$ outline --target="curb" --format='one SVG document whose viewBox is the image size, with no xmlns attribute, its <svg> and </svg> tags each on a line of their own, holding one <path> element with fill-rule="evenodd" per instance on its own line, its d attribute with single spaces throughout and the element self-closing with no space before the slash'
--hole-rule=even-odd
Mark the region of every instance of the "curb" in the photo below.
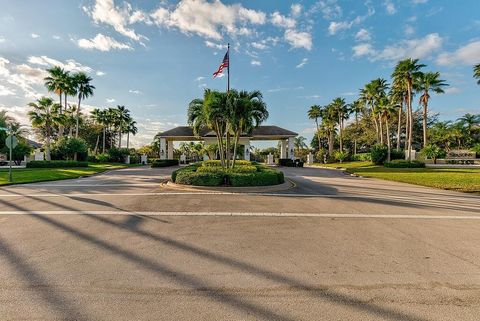
<svg viewBox="0 0 480 321">
<path fill-rule="evenodd" d="M 240 187 L 230 187 L 220 186 L 218 187 L 200 186 L 182 185 L 174 183 L 169 180 L 166 182 L 161 183 L 161 187 L 171 189 L 183 191 L 205 191 L 227 193 L 259 193 L 272 192 L 283 191 L 291 189 L 296 187 L 296 184 L 292 181 L 290 179 L 286 178 L 284 183 L 277 185 L 264 186 Z"/>
</svg>

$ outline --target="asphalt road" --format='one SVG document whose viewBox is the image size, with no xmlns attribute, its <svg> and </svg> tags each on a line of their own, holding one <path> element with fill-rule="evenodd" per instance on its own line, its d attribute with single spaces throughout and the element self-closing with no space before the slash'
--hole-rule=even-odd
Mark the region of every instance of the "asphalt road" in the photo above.
<svg viewBox="0 0 480 321">
<path fill-rule="evenodd" d="M 160 183 L 169 177 L 170 169 L 131 168 L 82 179 L 14 186 L 0 188 L 0 320 L 306 320 L 479 320 L 480 310 L 480 197 L 371 179 L 348 177 L 337 171 L 311 168 L 285 170 L 286 174 L 297 186 L 286 191 L 254 194 L 219 192 L 184 192 L 161 187 Z"/>
</svg>

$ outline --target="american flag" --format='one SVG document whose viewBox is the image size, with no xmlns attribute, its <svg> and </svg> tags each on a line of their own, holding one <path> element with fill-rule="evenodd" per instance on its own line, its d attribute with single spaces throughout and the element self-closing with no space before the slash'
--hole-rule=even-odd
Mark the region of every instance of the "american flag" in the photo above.
<svg viewBox="0 0 480 321">
<path fill-rule="evenodd" d="M 227 51 L 222 62 L 219 67 L 217 71 L 213 73 L 213 77 L 215 78 L 216 77 L 220 74 L 222 74 L 224 68 L 228 68 L 229 66 L 229 51 Z"/>
</svg>

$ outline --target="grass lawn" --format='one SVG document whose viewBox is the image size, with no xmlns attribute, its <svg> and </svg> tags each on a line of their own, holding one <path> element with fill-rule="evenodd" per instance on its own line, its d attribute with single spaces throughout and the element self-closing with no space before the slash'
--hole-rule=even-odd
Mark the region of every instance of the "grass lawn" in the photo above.
<svg viewBox="0 0 480 321">
<path fill-rule="evenodd" d="M 43 168 L 21 169 L 13 169 L 13 176 L 14 184 L 58 180 L 76 178 L 83 176 L 95 174 L 108 170 L 125 168 L 138 165 L 112 164 L 90 164 L 89 167 L 73 168 Z M 9 184 L 8 179 L 8 169 L 0 169 L 0 185 L 4 185 Z"/>
<path fill-rule="evenodd" d="M 465 192 L 471 192 L 480 193 L 480 169 L 476 168 L 469 169 L 465 169 L 423 168 L 387 168 L 380 166 L 376 166 L 369 162 L 346 162 L 342 164 L 319 164 L 319 165 L 333 168 L 340 167 L 345 168 L 348 172 L 357 174 L 362 176 L 407 183 L 449 190 L 455 190 Z"/>
</svg>

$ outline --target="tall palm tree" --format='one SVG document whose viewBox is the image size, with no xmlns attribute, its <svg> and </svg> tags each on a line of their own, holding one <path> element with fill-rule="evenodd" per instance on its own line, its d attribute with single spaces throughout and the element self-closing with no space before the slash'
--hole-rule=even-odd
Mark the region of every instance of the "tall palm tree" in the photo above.
<svg viewBox="0 0 480 321">
<path fill-rule="evenodd" d="M 297 152 L 297 156 L 298 155 L 301 149 L 307 148 L 306 139 L 306 138 L 302 136 L 298 136 L 294 138 L 294 147 Z"/>
<path fill-rule="evenodd" d="M 29 110 L 28 115 L 33 127 L 41 129 L 43 133 L 45 140 L 45 144 L 46 160 L 49 161 L 51 160 L 50 151 L 50 145 L 52 133 L 53 126 L 61 123 L 61 115 L 59 114 L 60 106 L 59 104 L 55 104 L 51 98 L 43 97 L 34 102 L 33 102 L 28 105 L 34 109 L 30 111 Z"/>
<path fill-rule="evenodd" d="M 65 95 L 65 108 L 67 107 L 66 96 L 69 89 L 69 84 L 70 80 L 68 75 L 68 71 L 66 71 L 62 68 L 58 66 L 54 66 L 54 67 L 47 69 L 48 76 L 44 78 L 44 84 L 49 92 L 53 92 L 59 96 L 59 113 L 62 114 L 63 112 L 62 99 L 62 95 Z M 58 135 L 59 137 L 63 136 L 63 127 L 60 123 Z"/>
<path fill-rule="evenodd" d="M 379 106 L 381 121 L 386 123 L 385 124 L 386 130 L 387 152 L 387 161 L 389 162 L 391 159 L 391 144 L 390 129 L 389 122 L 391 118 L 391 117 L 396 111 L 395 106 L 392 102 L 388 97 L 383 97 L 379 102 Z"/>
<path fill-rule="evenodd" d="M 103 148 L 105 148 L 105 127 L 103 117 L 104 119 L 104 111 L 97 108 L 94 108 L 91 112 L 90 116 L 94 123 L 94 124 L 99 125 L 102 127 L 103 137 Z M 98 133 L 96 142 L 94 150 L 94 153 L 97 154 L 99 142 L 100 140 L 100 133 Z"/>
<path fill-rule="evenodd" d="M 477 79 L 478 79 L 477 84 L 479 84 L 480 86 L 480 64 L 476 64 L 478 65 L 475 65 L 473 69 L 474 71 L 474 75 L 473 77 Z"/>
<path fill-rule="evenodd" d="M 461 117 L 457 120 L 466 130 L 467 134 L 471 137 L 474 133 L 474 128 L 478 126 L 480 126 L 480 114 L 475 115 L 468 113 Z"/>
<path fill-rule="evenodd" d="M 115 124 L 119 137 L 119 143 L 118 148 L 121 148 L 122 138 L 122 134 L 125 130 L 125 127 L 130 117 L 130 113 L 128 109 L 124 106 L 118 105 L 116 109 L 115 110 Z"/>
<path fill-rule="evenodd" d="M 238 92 L 234 90 L 230 90 L 229 97 L 231 101 L 231 110 L 228 121 L 234 137 L 234 145 L 233 160 L 231 165 L 232 169 L 235 165 L 235 161 L 237 153 L 237 148 L 240 137 L 243 134 L 249 134 L 263 122 L 268 118 L 269 114 L 263 99 L 261 92 L 257 91 L 247 92 L 249 91 L 242 91 Z"/>
<path fill-rule="evenodd" d="M 418 59 L 413 59 L 409 58 L 398 62 L 392 75 L 393 79 L 404 87 L 406 88 L 407 94 L 407 113 L 408 121 L 409 125 L 407 131 L 408 132 L 407 139 L 407 150 L 408 160 L 411 161 L 411 154 L 413 135 L 413 112 L 412 108 L 413 86 L 417 79 L 421 77 L 422 73 L 421 70 L 425 65 L 418 63 Z"/>
<path fill-rule="evenodd" d="M 194 134 L 199 137 L 201 130 L 206 129 L 210 129 L 214 131 L 217 138 L 217 142 L 220 152 L 221 165 L 224 167 L 226 166 L 225 160 L 224 137 L 228 128 L 228 117 L 227 94 L 223 92 L 213 91 L 209 89 L 205 89 L 203 99 L 195 99 L 191 101 L 188 107 L 188 122 L 190 126 L 192 126 Z"/>
<path fill-rule="evenodd" d="M 316 125 L 316 133 L 318 140 L 318 145 L 319 151 L 321 148 L 320 132 L 319 127 L 319 118 L 321 118 L 322 112 L 322 107 L 318 105 L 314 105 L 312 106 L 311 106 L 307 113 L 309 118 L 310 119 L 314 120 Z"/>
<path fill-rule="evenodd" d="M 389 96 L 391 100 L 394 104 L 398 105 L 397 133 L 396 151 L 400 151 L 401 146 L 402 124 L 402 119 L 403 109 L 404 103 L 406 99 L 406 90 L 402 82 L 394 79 L 392 83 L 392 87 L 390 91 Z"/>
<path fill-rule="evenodd" d="M 82 72 L 79 72 L 73 75 L 73 84 L 76 90 L 75 89 L 78 99 L 76 128 L 75 137 L 78 138 L 79 124 L 80 113 L 81 105 L 81 101 L 93 95 L 94 86 L 90 84 L 93 79 Z"/>
<path fill-rule="evenodd" d="M 363 112 L 364 110 L 364 106 L 363 102 L 359 99 L 357 99 L 351 104 L 350 109 L 353 114 L 354 112 L 355 120 L 355 127 L 358 128 L 358 123 L 359 117 L 358 119 L 359 114 Z M 355 134 L 354 143 L 354 155 L 358 154 L 357 153 L 357 137 Z"/>
<path fill-rule="evenodd" d="M 336 130 L 338 119 L 335 108 L 330 104 L 322 108 L 322 122 L 320 127 L 320 131 L 323 131 L 326 135 L 328 143 L 328 152 L 329 156 L 333 156 L 334 142 L 334 138 Z"/>
<path fill-rule="evenodd" d="M 419 103 L 423 106 L 423 148 L 428 144 L 427 137 L 427 127 L 428 109 L 428 105 L 430 97 L 430 92 L 438 93 L 444 93 L 443 87 L 449 86 L 444 80 L 440 79 L 440 72 L 426 72 L 421 74 L 414 85 L 417 92 L 422 93 L 419 99 Z"/>
<path fill-rule="evenodd" d="M 360 90 L 360 99 L 365 105 L 370 107 L 370 114 L 374 121 L 376 131 L 377 135 L 377 142 L 383 143 L 383 134 L 382 123 L 380 120 L 380 114 L 378 108 L 379 100 L 383 98 L 386 94 L 386 90 L 388 89 L 388 84 L 386 80 L 382 78 L 378 78 L 373 80 L 366 84 L 364 88 Z"/>
<path fill-rule="evenodd" d="M 338 118 L 339 134 L 339 147 L 340 151 L 343 151 L 343 134 L 344 120 L 347 119 L 350 112 L 344 98 L 338 97 L 333 100 L 331 104 Z"/>
<path fill-rule="evenodd" d="M 130 134 L 134 135 L 134 136 L 138 133 L 138 129 L 136 126 L 137 122 L 135 121 L 130 117 L 126 124 L 127 142 L 127 149 L 129 149 L 129 140 Z"/>
</svg>

